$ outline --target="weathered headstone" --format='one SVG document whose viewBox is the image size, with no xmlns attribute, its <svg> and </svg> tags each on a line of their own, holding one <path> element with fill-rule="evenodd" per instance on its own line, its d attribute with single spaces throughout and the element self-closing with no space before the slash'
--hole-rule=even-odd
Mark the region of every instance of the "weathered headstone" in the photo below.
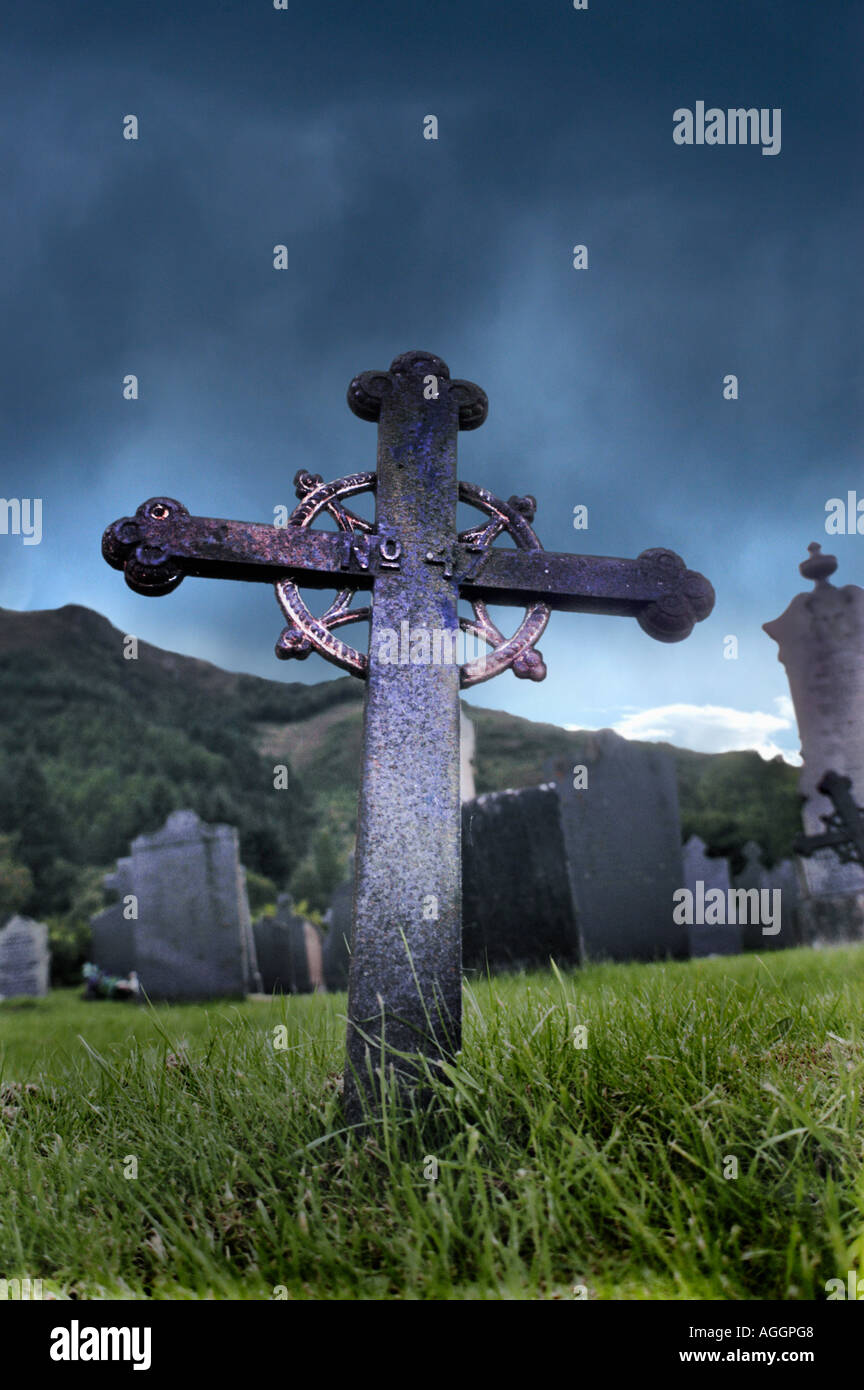
<svg viewBox="0 0 864 1390">
<path fill-rule="evenodd" d="M 349 385 L 348 402 L 357 417 L 378 424 L 377 468 L 328 483 L 302 469 L 295 480 L 299 503 L 284 525 L 260 525 L 192 515 L 175 499 L 157 496 L 106 529 L 102 555 L 139 594 L 171 593 L 187 575 L 271 582 L 287 623 L 276 647 L 280 656 L 305 658 L 313 649 L 367 682 L 349 994 L 345 1097 L 348 1116 L 362 1118 L 365 1099 L 379 1100 L 383 1036 L 392 1050 L 386 1060 L 408 1091 L 425 1070 L 420 1058 L 453 1056 L 461 1045 L 461 882 L 459 767 L 459 691 L 511 669 L 520 678 L 543 680 L 547 669 L 536 647 L 554 608 L 634 617 L 646 633 L 663 642 L 682 641 L 714 607 L 711 585 L 670 550 L 645 550 L 636 560 L 546 552 L 532 527 L 537 502 L 530 496 L 500 499 L 484 488 L 456 479 L 457 433 L 482 426 L 488 408 L 485 393 L 471 381 L 451 380 L 446 362 L 422 350 L 397 356 L 388 371 L 363 372 Z M 460 666 L 449 657 L 461 628 L 487 645 L 490 653 Z M 525 616 L 513 635 L 506 638 L 490 617 L 489 604 L 525 607 Z M 338 590 L 336 599 L 320 618 L 310 611 L 299 592 L 302 585 Z M 370 619 L 369 655 L 338 638 L 337 628 Z M 375 524 L 347 509 L 345 499 L 375 490 Z M 456 515 L 460 500 L 483 513 L 479 523 L 460 533 Z M 311 525 L 320 514 L 336 520 L 337 532 L 318 531 Z M 372 607 L 350 608 L 360 589 L 374 592 Z M 472 603 L 473 620 L 460 620 L 459 599 Z M 401 634 L 410 635 L 411 658 L 402 661 Z M 435 920 L 424 917 L 424 903 L 435 900 Z M 514 545 L 494 546 L 505 532 Z"/>
<path fill-rule="evenodd" d="M 584 959 L 645 960 L 687 957 L 689 950 L 687 930 L 673 921 L 674 893 L 684 885 L 676 772 L 673 758 L 661 747 L 634 743 L 607 729 L 587 734 L 580 750 L 569 762 L 553 758 L 546 768 L 554 777 L 561 801 L 562 824 Z"/>
<path fill-rule="evenodd" d="M 691 835 L 683 848 L 684 885 L 694 896 L 694 902 L 700 902 L 699 884 L 702 884 L 700 916 L 728 919 L 728 911 L 724 905 L 723 911 L 705 912 L 705 896 L 715 890 L 723 893 L 727 904 L 730 884 L 729 866 L 727 858 L 707 855 L 705 844 L 699 836 Z M 724 920 L 694 921 L 689 930 L 690 955 L 695 958 L 713 955 L 725 955 L 738 953 L 742 950 L 740 926 Z"/>
<path fill-rule="evenodd" d="M 0 998 L 23 996 L 39 997 L 47 994 L 49 989 L 51 952 L 48 947 L 48 929 L 45 924 L 19 916 L 13 916 L 0 931 Z"/>
<path fill-rule="evenodd" d="M 133 893 L 131 873 L 132 859 L 127 857 L 118 860 L 115 871 L 104 876 L 103 883 L 106 890 L 116 895 L 119 900 L 109 904 L 103 911 L 91 918 L 91 962 L 99 966 L 106 975 L 126 977 L 135 969 L 134 915 L 123 899 Z"/>
<path fill-rule="evenodd" d="M 153 1000 L 183 1000 L 242 996 L 259 986 L 248 909 L 239 862 L 237 832 L 232 826 L 204 824 L 193 811 L 179 811 L 171 814 L 161 830 L 132 841 L 131 868 L 132 890 L 137 898 L 138 918 L 135 924 L 135 965 L 143 992 Z"/>
<path fill-rule="evenodd" d="M 261 993 L 263 989 L 260 971 L 258 967 L 253 927 L 248 898 L 246 869 L 237 859 L 237 889 L 240 908 L 240 919 L 241 929 L 245 942 L 245 969 L 248 992 Z"/>
<path fill-rule="evenodd" d="M 576 964 L 580 958 L 579 936 L 561 824 L 559 798 L 553 785 L 485 794 L 462 806 L 463 959 L 466 969 L 547 967 L 551 958 L 558 964 Z"/>
<path fill-rule="evenodd" d="M 814 582 L 814 591 L 798 594 L 779 618 L 762 626 L 779 647 L 778 658 L 785 666 L 798 726 L 803 764 L 799 780 L 804 831 L 809 836 L 824 830 L 822 816 L 832 814 L 831 800 L 818 790 L 822 777 L 831 770 L 851 778 L 853 789 L 864 789 L 864 589 L 853 584 L 837 587 L 829 581 L 837 566 L 836 557 L 822 553 L 818 542 L 809 545 L 810 557 L 798 566 L 802 576 Z M 798 906 L 800 937 L 807 942 L 839 941 L 864 937 L 864 869 L 856 863 L 842 863 L 829 848 L 801 860 L 804 892 Z"/>
<path fill-rule="evenodd" d="M 775 949 L 788 949 L 802 944 L 799 922 L 799 906 L 801 895 L 801 880 L 802 874 L 797 861 L 788 858 L 763 871 L 762 887 L 772 892 L 776 889 L 781 892 L 781 932 L 771 941 Z"/>
<path fill-rule="evenodd" d="M 736 902 L 736 914 L 740 919 L 747 918 L 741 924 L 742 950 L 759 952 L 789 948 L 799 944 L 797 921 L 798 882 L 796 866 L 789 860 L 781 861 L 770 870 L 764 865 L 760 846 L 754 841 L 748 841 L 743 848 L 745 862 L 740 872 L 733 877 L 733 889 L 749 894 L 747 901 L 739 898 Z M 780 894 L 779 901 L 775 895 L 777 890 Z M 759 899 L 752 896 L 755 891 Z M 779 905 L 779 916 L 775 915 Z"/>
<path fill-rule="evenodd" d="M 254 924 L 254 938 L 258 968 L 260 972 L 263 992 L 302 993 L 316 992 L 324 989 L 321 934 L 313 923 L 297 915 L 293 909 L 293 901 L 290 894 L 281 894 L 278 900 L 275 914 L 260 917 Z"/>
</svg>

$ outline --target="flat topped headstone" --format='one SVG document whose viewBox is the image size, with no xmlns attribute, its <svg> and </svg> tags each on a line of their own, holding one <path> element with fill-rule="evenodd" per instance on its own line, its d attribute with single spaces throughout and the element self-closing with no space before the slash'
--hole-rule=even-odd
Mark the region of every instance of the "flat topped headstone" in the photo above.
<svg viewBox="0 0 864 1390">
<path fill-rule="evenodd" d="M 51 954 L 48 947 L 48 929 L 46 925 L 29 918 L 14 915 L 0 931 L 0 998 L 10 998 L 18 996 L 41 997 L 49 992 Z"/>
<path fill-rule="evenodd" d="M 138 902 L 138 917 L 135 927 L 135 961 L 141 987 L 149 998 L 160 1000 L 241 997 L 258 986 L 250 919 L 236 831 L 231 825 L 206 825 L 193 811 L 174 811 L 159 831 L 137 837 L 131 845 L 131 879 Z"/>
<path fill-rule="evenodd" d="M 547 968 L 551 959 L 558 964 L 579 964 L 580 943 L 560 816 L 560 804 L 554 785 L 531 788 L 485 794 L 463 805 L 462 857 L 463 867 L 463 960 L 467 969 Z"/>
<path fill-rule="evenodd" d="M 545 772 L 554 776 L 561 803 L 564 838 L 585 959 L 642 960 L 685 957 L 689 952 L 687 930 L 673 921 L 674 895 L 684 884 L 676 771 L 672 757 L 661 747 L 632 743 L 607 728 L 586 735 L 581 749 L 568 760 L 552 759 Z"/>
<path fill-rule="evenodd" d="M 257 962 L 261 977 L 263 992 L 303 993 L 316 992 L 324 989 L 321 935 L 315 925 L 297 914 L 290 894 L 281 894 L 278 900 L 275 914 L 261 917 L 253 924 Z"/>
</svg>

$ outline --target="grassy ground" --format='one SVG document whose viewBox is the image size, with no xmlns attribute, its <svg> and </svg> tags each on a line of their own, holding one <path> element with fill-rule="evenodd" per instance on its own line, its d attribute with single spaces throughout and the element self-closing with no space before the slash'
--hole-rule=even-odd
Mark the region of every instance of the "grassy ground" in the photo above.
<svg viewBox="0 0 864 1390">
<path fill-rule="evenodd" d="M 345 996 L 152 1009 L 109 1003 L 86 1004 L 69 991 L 28 1006 L 0 1005 L 0 1278 L 30 1277 L 63 1295 L 86 1298 L 572 1298 L 580 1285 L 596 1298 L 825 1298 L 825 1281 L 864 1264 L 864 947 L 654 966 L 603 966 L 561 976 L 548 972 L 466 986 L 465 1051 L 427 1116 L 391 1113 L 371 1132 L 345 1129 L 340 1090 Z M 274 1048 L 275 1027 L 286 1025 L 287 1049 Z M 587 1026 L 587 1047 L 577 1047 L 579 1025 Z"/>
</svg>

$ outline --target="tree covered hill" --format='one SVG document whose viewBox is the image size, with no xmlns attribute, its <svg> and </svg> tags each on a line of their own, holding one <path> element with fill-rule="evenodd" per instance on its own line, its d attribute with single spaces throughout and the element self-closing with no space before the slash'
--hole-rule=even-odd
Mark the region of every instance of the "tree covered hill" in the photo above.
<svg viewBox="0 0 864 1390">
<path fill-rule="evenodd" d="M 0 611 L 0 914 L 19 909 L 46 917 L 82 919 L 102 903 L 98 879 L 138 834 L 157 829 L 172 810 L 189 806 L 206 820 L 236 824 L 254 893 L 261 902 L 286 885 L 319 912 L 343 873 L 354 829 L 360 762 L 363 686 L 349 676 L 308 686 L 230 673 L 210 664 L 138 642 L 137 660 L 124 658 L 124 636 L 97 612 L 71 605 L 41 612 Z M 754 751 L 711 755 L 670 748 L 676 759 L 684 834 L 699 833 L 714 850 L 736 856 L 747 839 L 758 840 L 769 862 L 789 853 L 798 824 L 797 771 L 779 761 L 765 762 Z M 478 792 L 536 784 L 550 757 L 578 758 L 585 735 L 470 706 L 477 736 L 476 777 Z M 282 789 L 274 788 L 274 767 L 285 766 Z"/>
</svg>

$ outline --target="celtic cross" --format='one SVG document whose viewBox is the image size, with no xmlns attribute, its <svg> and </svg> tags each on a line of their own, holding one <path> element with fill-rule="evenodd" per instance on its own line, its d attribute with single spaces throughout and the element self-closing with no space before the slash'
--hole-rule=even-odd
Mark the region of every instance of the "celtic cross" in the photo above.
<svg viewBox="0 0 864 1390">
<path fill-rule="evenodd" d="M 818 791 L 831 800 L 834 809 L 832 813 L 820 816 L 825 826 L 825 831 L 813 835 L 799 834 L 794 838 L 793 847 L 797 854 L 808 857 L 823 849 L 832 849 L 842 863 L 856 863 L 864 869 L 864 813 L 857 805 L 853 796 L 851 779 L 832 770 L 824 774 L 818 785 Z"/>
<path fill-rule="evenodd" d="M 480 427 L 488 413 L 485 393 L 471 382 L 451 379 L 445 362 L 416 350 L 396 357 L 389 371 L 363 372 L 349 386 L 348 403 L 355 415 L 378 424 L 377 471 L 356 473 L 331 483 L 301 471 L 295 481 L 299 503 L 283 527 L 195 517 L 167 496 L 152 499 L 105 530 L 103 556 L 140 595 L 166 594 L 187 575 L 272 582 L 287 623 L 277 643 L 277 656 L 303 658 L 313 651 L 367 681 L 349 987 L 345 1092 L 348 1117 L 359 1120 L 365 1096 L 376 1096 L 382 1055 L 405 1082 L 416 1076 L 419 1054 L 433 1061 L 453 1056 L 461 1045 L 461 900 L 459 691 L 511 668 L 517 677 L 541 681 L 547 672 L 536 646 L 553 609 L 633 616 L 649 635 L 667 643 L 682 640 L 713 607 L 713 587 L 668 549 L 645 550 L 636 560 L 547 553 L 532 528 L 536 503 L 532 497 L 499 499 L 481 487 L 457 482 L 457 431 Z M 428 645 L 403 662 L 383 659 L 384 646 L 406 621 L 410 632 L 456 637 L 460 628 L 491 650 L 465 663 L 427 659 Z M 513 636 L 506 638 L 489 616 L 489 605 L 524 606 L 526 613 Z M 302 587 L 337 589 L 337 597 L 322 617 L 314 617 L 300 596 Z M 338 630 L 370 618 L 368 655 L 343 642 Z M 350 511 L 345 501 L 364 491 L 375 492 L 375 524 Z M 484 513 L 478 525 L 458 533 L 456 519 L 459 500 Z M 372 607 L 351 607 L 357 591 L 372 590 Z M 327 513 L 338 530 L 315 530 L 313 522 Z M 473 618 L 459 618 L 459 597 L 472 603 Z M 515 544 L 507 549 L 493 544 L 505 532 Z"/>
</svg>

